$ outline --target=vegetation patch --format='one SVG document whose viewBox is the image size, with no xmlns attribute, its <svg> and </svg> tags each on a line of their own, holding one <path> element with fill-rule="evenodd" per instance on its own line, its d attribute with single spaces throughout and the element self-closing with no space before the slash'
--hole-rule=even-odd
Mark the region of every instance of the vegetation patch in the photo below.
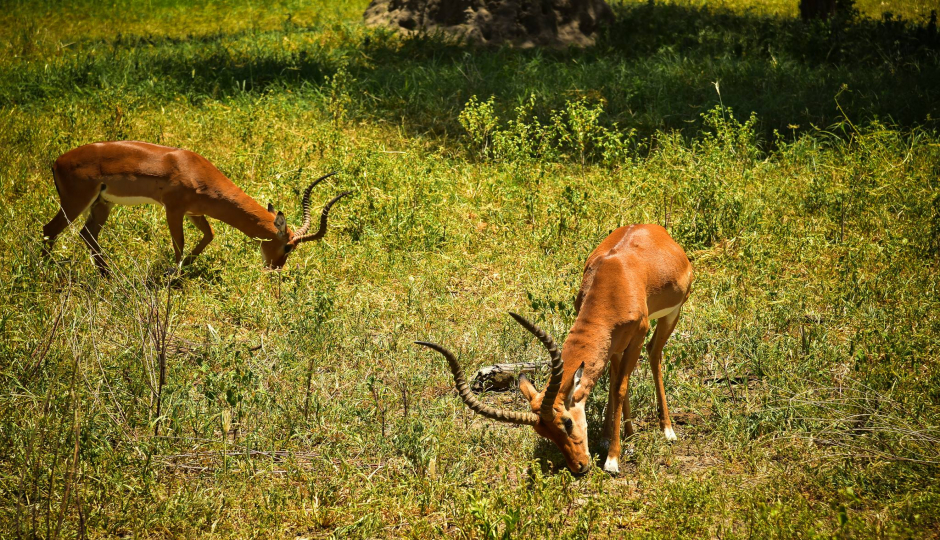
<svg viewBox="0 0 940 540">
<path fill-rule="evenodd" d="M 0 201 L 0 516 L 0 530 L 23 537 L 718 537 L 930 537 L 940 528 L 940 137 L 936 130 L 940 68 L 934 24 L 915 6 L 903 7 L 910 20 L 865 11 L 854 21 L 805 27 L 790 9 L 757 11 L 742 1 L 717 9 L 688 4 L 628 3 L 616 8 L 614 28 L 586 51 L 476 49 L 425 37 L 403 38 L 359 25 L 365 2 L 245 4 L 123 0 L 117 3 L 13 3 L 0 18 Z M 455 351 L 468 374 L 486 364 L 545 361 L 542 347 L 505 314 L 523 312 L 561 341 L 574 319 L 573 303 L 587 254 L 615 227 L 636 222 L 662 223 L 690 255 L 696 276 L 691 296 L 665 354 L 665 379 L 680 441 L 668 445 L 657 428 L 654 388 L 644 355 L 630 387 L 638 434 L 625 445 L 620 477 L 599 470 L 572 479 L 556 449 L 529 429 L 482 421 L 460 403 L 443 360 L 411 342 L 431 339 Z M 61 237 L 50 261 L 40 258 L 42 225 L 58 210 L 49 168 L 55 157 L 78 145 L 108 139 L 134 139 L 187 148 L 203 155 L 253 197 L 297 217 L 296 201 L 311 178 L 338 169 L 313 206 L 342 189 L 356 192 L 333 209 L 329 234 L 292 255 L 284 272 L 264 272 L 256 244 L 222 223 L 210 247 L 178 277 L 165 277 L 173 256 L 162 207 L 116 207 L 100 240 L 115 275 L 100 279 L 74 226 Z M 591 449 L 596 452 L 607 387 L 605 377 L 588 402 Z M 523 410 L 518 392 L 482 395 L 489 404 Z"/>
</svg>

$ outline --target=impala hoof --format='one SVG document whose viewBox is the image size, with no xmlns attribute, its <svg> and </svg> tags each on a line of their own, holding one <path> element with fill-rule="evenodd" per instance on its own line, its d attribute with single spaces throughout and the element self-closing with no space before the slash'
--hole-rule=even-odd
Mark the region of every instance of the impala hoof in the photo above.
<svg viewBox="0 0 940 540">
<path fill-rule="evenodd" d="M 607 473 L 616 475 L 620 473 L 619 462 L 617 458 L 608 457 L 605 462 L 603 469 Z"/>
<path fill-rule="evenodd" d="M 672 427 L 666 427 L 663 432 L 665 437 L 667 441 L 676 441 L 677 437 Z"/>
</svg>

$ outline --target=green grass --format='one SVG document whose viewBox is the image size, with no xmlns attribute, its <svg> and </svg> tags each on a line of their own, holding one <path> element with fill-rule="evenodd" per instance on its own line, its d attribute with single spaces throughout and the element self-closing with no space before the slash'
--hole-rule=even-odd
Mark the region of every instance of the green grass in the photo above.
<svg viewBox="0 0 940 540">
<path fill-rule="evenodd" d="M 796 2 L 620 4 L 615 28 L 587 51 L 472 49 L 429 38 L 405 40 L 357 25 L 365 2 L 201 3 L 127 1 L 112 4 L 7 2 L 0 18 L 0 228 L 0 536 L 7 537 L 652 537 L 936 537 L 940 528 L 940 164 L 940 47 L 922 2 L 892 8 L 906 19 L 882 18 L 877 4 L 857 2 L 863 17 L 843 25 L 805 27 L 794 18 Z M 662 222 L 667 212 L 670 233 L 690 254 L 697 275 L 692 296 L 666 352 L 666 390 L 681 441 L 668 446 L 656 427 L 653 385 L 644 359 L 634 377 L 632 400 L 639 428 L 617 478 L 596 470 L 571 479 L 558 452 L 529 429 L 481 421 L 458 402 L 442 358 L 410 344 L 416 339 L 433 339 L 457 351 L 468 371 L 493 363 L 545 359 L 539 346 L 505 312 L 527 313 L 561 340 L 574 319 L 573 303 L 585 257 L 614 227 L 631 222 Z M 99 279 L 75 228 L 60 239 L 51 264 L 39 259 L 41 227 L 57 210 L 49 164 L 70 147 L 104 139 L 138 139 L 188 148 L 207 157 L 260 202 L 272 201 L 296 223 L 304 182 L 334 168 L 342 173 L 316 191 L 317 202 L 350 187 L 356 194 L 336 205 L 326 239 L 299 249 L 281 273 L 264 272 L 256 246 L 229 226 L 214 222 L 217 238 L 191 268 L 169 284 L 162 277 L 173 256 L 160 208 L 119 207 L 101 237 L 116 276 Z M 595 451 L 607 382 L 602 381 L 588 403 Z M 524 409 L 519 394 L 487 395 L 486 402 Z M 167 362 L 159 419 L 156 413 L 161 350 Z"/>
</svg>

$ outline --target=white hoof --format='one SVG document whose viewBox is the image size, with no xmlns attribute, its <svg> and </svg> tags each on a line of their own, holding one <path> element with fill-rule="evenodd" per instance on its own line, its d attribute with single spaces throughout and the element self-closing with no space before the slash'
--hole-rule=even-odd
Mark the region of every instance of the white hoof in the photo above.
<svg viewBox="0 0 940 540">
<path fill-rule="evenodd" d="M 671 427 L 669 427 L 664 429 L 664 435 L 668 442 L 669 441 L 676 441 L 677 437 L 674 431 Z"/>
<path fill-rule="evenodd" d="M 605 462 L 603 469 L 606 472 L 612 474 L 619 474 L 619 462 L 617 458 L 608 457 Z"/>
</svg>

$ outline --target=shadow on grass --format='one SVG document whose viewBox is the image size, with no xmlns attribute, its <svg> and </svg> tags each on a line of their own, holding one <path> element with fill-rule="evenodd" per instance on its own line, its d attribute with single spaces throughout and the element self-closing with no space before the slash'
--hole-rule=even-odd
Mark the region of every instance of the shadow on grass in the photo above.
<svg viewBox="0 0 940 540">
<path fill-rule="evenodd" d="M 906 127 L 938 125 L 933 115 L 940 104 L 940 46 L 935 21 L 917 24 L 890 18 L 842 23 L 805 25 L 800 20 L 740 15 L 726 11 L 664 5 L 619 7 L 616 22 L 591 50 L 549 50 L 477 49 L 417 38 L 399 42 L 377 38 L 364 43 L 360 50 L 375 62 L 348 68 L 356 83 L 350 90 L 374 97 L 372 102 L 364 102 L 371 114 L 392 120 L 403 118 L 417 131 L 461 132 L 456 118 L 468 99 L 475 95 L 484 100 L 493 95 L 503 118 L 532 93 L 537 97 L 537 113 L 544 117 L 567 101 L 581 97 L 604 102 L 608 120 L 648 135 L 659 129 L 681 129 L 692 135 L 701 128 L 700 113 L 722 102 L 742 114 L 756 112 L 768 137 L 775 130 L 788 133 L 800 127 L 828 126 L 843 118 L 834 98 L 853 122 L 880 119 Z"/>
<path fill-rule="evenodd" d="M 701 129 L 700 114 L 721 102 L 742 114 L 757 112 L 764 135 L 771 138 L 774 130 L 789 134 L 814 125 L 825 128 L 847 116 L 856 123 L 878 119 L 902 127 L 939 127 L 933 116 L 940 105 L 940 43 L 935 20 L 914 23 L 889 17 L 807 25 L 798 20 L 733 13 L 727 10 L 658 5 L 618 6 L 616 21 L 593 48 L 582 50 L 480 48 L 449 43 L 430 37 L 399 39 L 386 32 L 349 25 L 321 40 L 284 40 L 285 36 L 316 35 L 317 29 L 285 24 L 282 29 L 182 38 L 120 36 L 104 44 L 109 53 L 78 53 L 54 70 L 43 69 L 41 63 L 16 65 L 0 85 L 0 106 L 22 105 L 64 95 L 93 96 L 111 92 L 117 100 L 133 101 L 135 97 L 175 99 L 182 95 L 197 103 L 205 99 L 230 100 L 241 94 L 261 94 L 289 90 L 325 107 L 339 96 L 348 101 L 348 114 L 358 119 L 402 122 L 412 133 L 461 134 L 457 116 L 471 96 L 494 97 L 502 118 L 530 95 L 536 95 L 536 113 L 545 116 L 568 100 L 582 97 L 605 103 L 606 122 L 637 129 L 643 137 L 662 129 L 679 129 L 690 135 Z"/>
</svg>

